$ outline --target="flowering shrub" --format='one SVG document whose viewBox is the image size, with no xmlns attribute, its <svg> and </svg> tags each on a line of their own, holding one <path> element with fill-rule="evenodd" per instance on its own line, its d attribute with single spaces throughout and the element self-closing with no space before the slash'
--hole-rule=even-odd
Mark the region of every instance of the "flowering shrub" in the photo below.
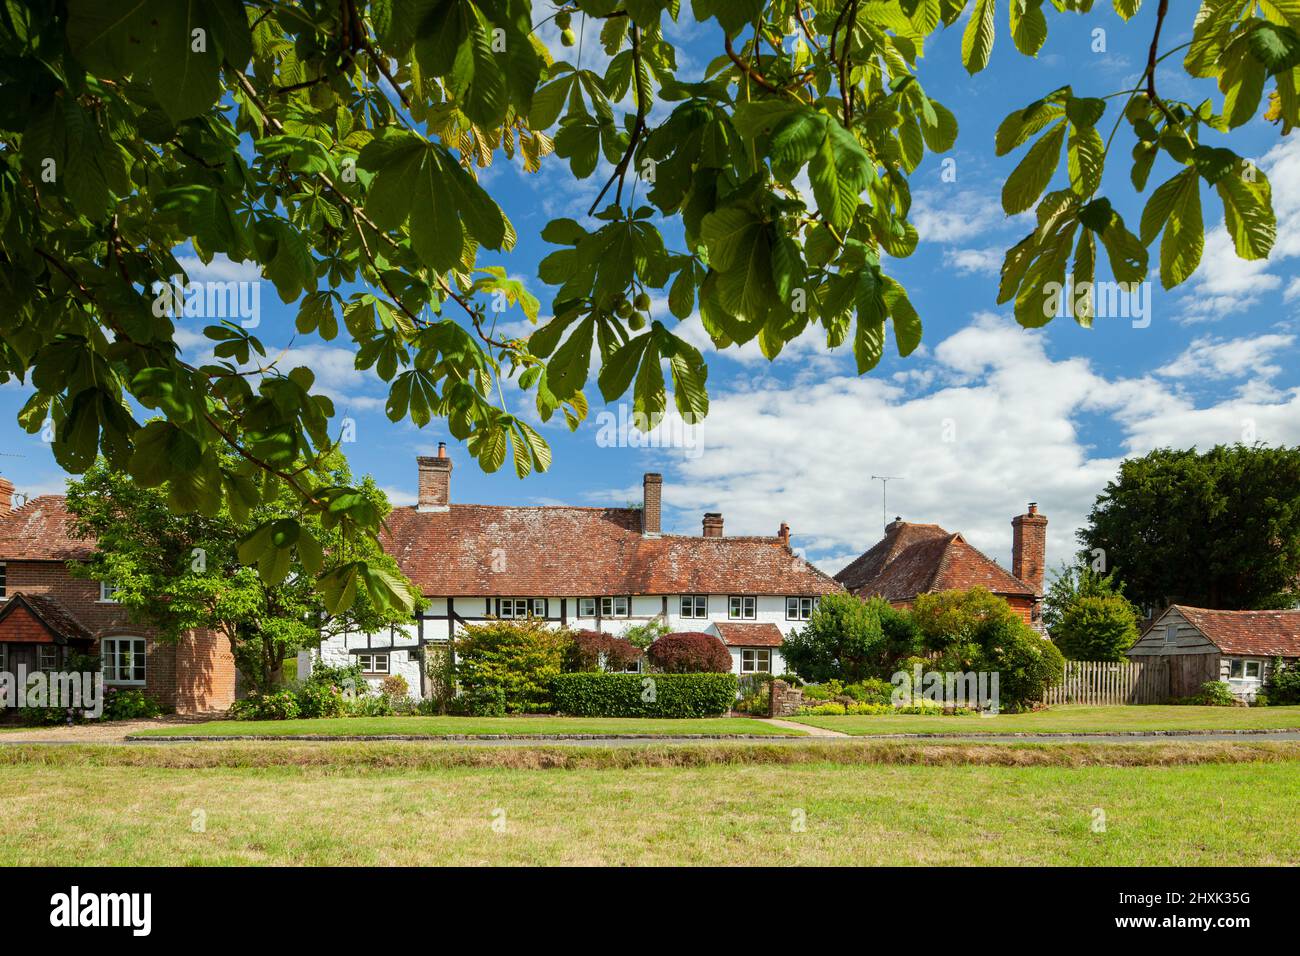
<svg viewBox="0 0 1300 956">
<path fill-rule="evenodd" d="M 123 689 L 108 686 L 104 692 L 103 720 L 122 720 L 151 718 L 159 716 L 163 713 L 163 708 L 157 700 L 139 689 Z"/>
</svg>

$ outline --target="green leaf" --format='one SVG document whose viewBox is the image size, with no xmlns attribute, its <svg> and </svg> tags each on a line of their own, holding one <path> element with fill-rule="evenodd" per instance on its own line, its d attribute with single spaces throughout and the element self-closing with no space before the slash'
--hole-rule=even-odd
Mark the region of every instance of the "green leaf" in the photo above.
<svg viewBox="0 0 1300 956">
<path fill-rule="evenodd" d="M 1164 288 L 1168 289 L 1178 285 L 1194 272 L 1201 258 L 1204 242 L 1204 229 L 1200 198 L 1200 181 L 1194 169 L 1189 168 L 1171 179 L 1153 194 L 1143 215 L 1141 231 L 1144 243 L 1149 244 L 1159 230 L 1164 228 L 1160 249 L 1161 280 Z"/>
<path fill-rule="evenodd" d="M 1104 146 L 1100 135 L 1094 127 L 1077 128 L 1072 125 L 1070 131 L 1067 150 L 1067 165 L 1072 188 L 1083 197 L 1091 196 L 1100 187 L 1104 161 Z"/>
<path fill-rule="evenodd" d="M 1242 259 L 1254 260 L 1267 258 L 1276 239 L 1276 220 L 1271 201 L 1271 187 L 1263 172 L 1251 166 L 1243 173 L 1230 173 L 1217 181 L 1216 188 L 1224 207 L 1225 226 L 1232 237 L 1237 255 Z"/>
<path fill-rule="evenodd" d="M 1049 184 L 1058 166 L 1066 125 L 1062 122 L 1055 125 L 1033 145 L 1007 179 L 1002 190 L 1002 206 L 1008 215 L 1019 213 L 1031 208 Z"/>
<path fill-rule="evenodd" d="M 861 194 L 874 178 L 874 168 L 868 155 L 852 134 L 833 118 L 825 117 L 823 134 L 809 165 L 809 177 L 819 209 L 828 222 L 838 228 L 848 228 L 861 201 Z"/>
<path fill-rule="evenodd" d="M 1041 0 L 1009 0 L 1008 6 L 1010 31 L 1017 50 L 1025 55 L 1036 56 L 1046 39 L 1048 31 L 1047 22 L 1041 8 Z"/>
<path fill-rule="evenodd" d="M 961 51 L 961 59 L 968 72 L 972 75 L 982 70 L 987 66 L 994 43 L 995 27 L 995 0 L 976 0 L 962 38 Z"/>
<path fill-rule="evenodd" d="M 156 54 L 152 64 L 152 91 L 173 123 L 205 113 L 217 100 L 221 92 L 219 77 L 220 61 L 218 45 L 209 19 L 210 13 L 206 0 L 172 0 L 154 7 L 156 18 Z"/>
</svg>

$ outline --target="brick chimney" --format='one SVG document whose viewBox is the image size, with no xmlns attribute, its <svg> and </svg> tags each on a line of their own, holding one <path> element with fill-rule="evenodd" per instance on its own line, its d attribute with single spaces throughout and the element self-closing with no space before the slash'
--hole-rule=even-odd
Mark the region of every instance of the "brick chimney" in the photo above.
<svg viewBox="0 0 1300 956">
<path fill-rule="evenodd" d="M 656 473 L 645 473 L 643 477 L 643 535 L 650 536 L 658 536 L 661 532 L 662 474 Z"/>
<path fill-rule="evenodd" d="M 0 475 L 0 515 L 8 514 L 12 509 L 13 495 L 15 488 L 12 482 Z"/>
<path fill-rule="evenodd" d="M 723 537 L 723 518 L 721 513 L 710 512 L 704 514 L 702 525 L 704 537 Z"/>
<path fill-rule="evenodd" d="M 790 530 L 789 526 L 786 522 L 782 522 L 779 528 L 778 535 L 784 546 L 788 549 L 790 545 Z"/>
<path fill-rule="evenodd" d="M 1036 502 L 1029 502 L 1027 513 L 1013 518 L 1012 574 L 1034 589 L 1036 596 L 1042 596 L 1044 592 L 1045 556 L 1047 518 L 1039 514 Z"/>
<path fill-rule="evenodd" d="M 439 442 L 437 456 L 417 456 L 418 474 L 418 497 L 417 512 L 441 512 L 449 510 L 452 461 L 447 455 L 445 442 Z"/>
</svg>

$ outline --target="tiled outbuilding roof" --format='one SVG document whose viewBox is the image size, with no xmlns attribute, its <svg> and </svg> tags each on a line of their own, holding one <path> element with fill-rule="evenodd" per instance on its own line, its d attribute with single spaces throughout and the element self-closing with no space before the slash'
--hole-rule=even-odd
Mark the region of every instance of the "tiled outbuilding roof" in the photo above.
<svg viewBox="0 0 1300 956">
<path fill-rule="evenodd" d="M 1300 610 L 1225 610 L 1205 609 L 1174 605 L 1183 617 L 1225 653 L 1270 657 L 1300 657 Z"/>
<path fill-rule="evenodd" d="M 1018 579 L 965 541 L 960 533 L 951 533 L 937 525 L 896 521 L 889 525 L 882 540 L 835 575 L 836 580 L 853 593 L 863 596 L 880 596 L 891 601 L 907 601 L 921 593 L 970 588 L 981 586 L 998 595 L 1035 597 L 1033 588 Z"/>
<path fill-rule="evenodd" d="M 734 647 L 779 647 L 783 639 L 780 631 L 776 624 L 771 622 L 755 623 L 715 622 L 712 626 L 726 645 Z"/>
<path fill-rule="evenodd" d="M 5 622 L 14 616 L 19 615 L 25 610 L 44 626 L 59 643 L 70 641 L 92 641 L 94 636 L 71 613 L 55 600 L 39 595 L 28 595 L 20 592 L 12 595 L 0 606 L 0 640 L 4 640 Z"/>
<path fill-rule="evenodd" d="M 548 506 L 519 507 L 451 504 L 446 511 L 423 512 L 410 507 L 393 509 L 382 543 L 424 595 L 435 596 L 476 596 L 509 595 L 528 597 L 637 594 L 722 593 L 818 595 L 841 590 L 834 580 L 794 554 L 780 537 L 642 535 L 640 509 Z"/>
<path fill-rule="evenodd" d="M 63 495 L 43 495 L 32 499 L 19 508 L 0 516 L 0 560 L 53 560 L 84 559 L 94 552 L 95 541 L 75 538 L 71 535 L 71 518 Z"/>
</svg>

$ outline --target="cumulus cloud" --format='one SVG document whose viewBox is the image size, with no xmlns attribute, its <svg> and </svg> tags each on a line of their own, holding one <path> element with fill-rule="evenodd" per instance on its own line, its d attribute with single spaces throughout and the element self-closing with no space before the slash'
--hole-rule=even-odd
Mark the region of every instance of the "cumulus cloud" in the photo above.
<svg viewBox="0 0 1300 956">
<path fill-rule="evenodd" d="M 697 534 L 702 511 L 724 511 L 728 533 L 773 534 L 782 521 L 790 522 L 798 543 L 825 569 L 835 570 L 881 537 L 881 490 L 872 473 L 903 476 L 889 485 L 889 514 L 961 531 L 976 546 L 1005 565 L 1009 562 L 1012 518 L 1034 499 L 1049 517 L 1049 565 L 1068 558 L 1076 549 L 1074 534 L 1123 457 L 1163 446 L 1203 447 L 1253 436 L 1271 444 L 1300 443 L 1300 390 L 1223 397 L 1215 404 L 1199 408 L 1169 377 L 1104 375 L 1083 358 L 1055 358 L 1047 352 L 1045 335 L 1020 328 L 1003 316 L 983 314 L 918 359 L 917 373 L 933 375 L 930 390 L 917 393 L 909 381 L 837 374 L 797 383 L 770 380 L 715 392 L 708 419 L 700 427 L 698 456 L 665 456 L 665 503 L 675 530 Z M 1096 449 L 1084 436 L 1094 415 L 1111 420 L 1120 434 L 1113 447 Z M 1201 360 L 1226 373 L 1242 361 L 1231 348 L 1204 352 Z M 638 489 L 620 488 L 606 492 L 607 500 L 628 500 Z"/>
<path fill-rule="evenodd" d="M 1173 378 L 1203 377 L 1215 379 L 1235 378 L 1249 375 L 1263 379 L 1272 379 L 1282 370 L 1270 361 L 1276 353 L 1291 346 L 1295 340 L 1294 335 L 1265 334 L 1252 337 L 1224 340 L 1207 337 L 1197 338 L 1172 362 L 1157 370 L 1157 374 Z"/>
</svg>

